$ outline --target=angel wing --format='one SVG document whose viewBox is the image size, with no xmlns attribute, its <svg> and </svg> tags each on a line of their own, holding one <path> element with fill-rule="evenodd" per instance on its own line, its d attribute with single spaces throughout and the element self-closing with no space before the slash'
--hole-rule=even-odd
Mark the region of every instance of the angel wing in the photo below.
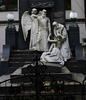
<svg viewBox="0 0 86 100">
<path fill-rule="evenodd" d="M 22 16 L 21 20 L 21 24 L 23 33 L 24 39 L 26 41 L 28 34 L 28 32 L 31 28 L 31 24 L 32 22 L 31 17 L 28 12 L 29 11 L 25 11 Z"/>
</svg>

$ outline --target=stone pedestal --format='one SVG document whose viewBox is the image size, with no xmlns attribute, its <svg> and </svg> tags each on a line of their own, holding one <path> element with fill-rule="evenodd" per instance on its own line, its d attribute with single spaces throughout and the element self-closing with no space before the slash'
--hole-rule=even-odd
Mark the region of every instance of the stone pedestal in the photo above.
<svg viewBox="0 0 86 100">
<path fill-rule="evenodd" d="M 77 51 L 77 49 L 80 49 L 80 40 L 79 27 L 77 24 L 78 23 L 73 22 L 72 21 L 69 25 L 68 35 L 69 43 L 72 54 L 73 57 L 76 57 L 78 55 L 75 53 L 79 51 L 80 50 Z"/>
<path fill-rule="evenodd" d="M 14 27 L 9 27 L 7 26 L 5 34 L 5 45 L 9 45 L 11 49 L 15 49 L 16 47 L 16 41 L 17 43 L 16 36 L 16 28 Z"/>
</svg>

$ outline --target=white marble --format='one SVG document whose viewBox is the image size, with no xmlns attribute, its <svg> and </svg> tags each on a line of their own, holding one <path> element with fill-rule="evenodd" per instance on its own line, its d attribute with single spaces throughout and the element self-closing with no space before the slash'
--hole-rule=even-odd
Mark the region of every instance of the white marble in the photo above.
<svg viewBox="0 0 86 100">
<path fill-rule="evenodd" d="M 51 34 L 49 35 L 48 40 L 48 41 L 52 43 L 51 44 L 50 48 L 48 52 L 44 52 L 41 57 L 41 61 L 46 62 L 56 62 L 62 64 L 60 65 L 64 65 L 65 61 L 67 61 L 69 58 L 70 60 L 71 54 L 68 41 L 68 36 L 65 28 L 62 24 L 55 22 L 53 22 L 54 30 L 54 39 L 52 39 L 54 40 L 50 39 Z"/>
</svg>

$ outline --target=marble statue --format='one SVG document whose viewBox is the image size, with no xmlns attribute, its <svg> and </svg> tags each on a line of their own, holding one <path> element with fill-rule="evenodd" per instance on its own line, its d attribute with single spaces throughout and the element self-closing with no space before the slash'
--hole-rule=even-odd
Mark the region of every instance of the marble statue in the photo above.
<svg viewBox="0 0 86 100">
<path fill-rule="evenodd" d="M 26 41 L 28 34 L 29 29 L 30 31 L 30 42 L 29 49 L 34 50 L 39 50 L 37 43 L 38 31 L 38 22 L 37 9 L 35 8 L 33 8 L 31 12 L 31 15 L 29 15 L 28 11 L 25 11 L 23 15 L 22 16 L 21 21 L 23 33 L 24 39 Z"/>
<path fill-rule="evenodd" d="M 62 65 L 64 65 L 65 61 L 68 61 L 66 60 L 70 59 L 70 54 L 71 54 L 68 42 L 68 38 L 67 33 L 65 28 L 62 24 L 55 22 L 53 22 L 53 24 L 54 30 L 53 28 L 54 32 L 54 39 L 50 39 L 50 35 L 52 34 L 49 35 L 48 40 L 48 41 L 52 43 L 51 44 L 50 48 L 48 52 L 44 52 L 41 57 L 41 59 L 40 57 L 41 61 L 46 62 L 56 62 Z"/>
<path fill-rule="evenodd" d="M 44 8 L 43 10 L 39 12 L 41 13 L 39 17 L 38 16 L 39 28 L 39 33 L 38 40 L 40 40 L 39 43 L 39 50 L 42 51 L 48 51 L 49 50 L 48 41 L 47 39 L 49 34 L 51 34 L 51 30 L 50 19 L 46 16 L 47 12 Z"/>
<path fill-rule="evenodd" d="M 47 39 L 49 34 L 51 34 L 51 29 L 50 20 L 46 15 L 47 11 L 44 9 L 37 14 L 37 9 L 35 8 L 33 8 L 31 12 L 31 15 L 29 15 L 28 11 L 25 11 L 23 15 L 22 16 L 21 22 L 22 26 L 23 34 L 25 42 L 26 41 L 28 34 L 28 30 L 32 31 L 30 33 L 30 44 L 29 49 L 32 50 L 44 51 L 48 51 L 49 50 L 48 45 L 48 40 Z"/>
<path fill-rule="evenodd" d="M 38 34 L 39 33 L 38 30 L 38 20 L 37 9 L 33 8 L 31 14 L 32 23 L 31 24 L 31 29 L 30 42 L 30 47 L 29 48 L 33 50 L 39 50 L 39 47 L 37 42 Z"/>
</svg>

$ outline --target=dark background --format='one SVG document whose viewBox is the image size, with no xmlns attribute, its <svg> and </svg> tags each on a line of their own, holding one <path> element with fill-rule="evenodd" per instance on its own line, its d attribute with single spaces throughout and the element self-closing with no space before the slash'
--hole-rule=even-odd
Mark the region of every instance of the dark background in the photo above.
<svg viewBox="0 0 86 100">
<path fill-rule="evenodd" d="M 21 17 L 24 11 L 28 10 L 30 12 L 32 8 L 37 8 L 38 10 L 42 9 L 46 9 L 48 13 L 48 17 L 49 17 L 51 21 L 55 20 L 61 23 L 64 23 L 65 15 L 65 9 L 64 4 L 64 0 L 19 0 L 20 4 L 19 2 L 19 14 L 20 12 L 19 17 L 21 20 Z"/>
</svg>

